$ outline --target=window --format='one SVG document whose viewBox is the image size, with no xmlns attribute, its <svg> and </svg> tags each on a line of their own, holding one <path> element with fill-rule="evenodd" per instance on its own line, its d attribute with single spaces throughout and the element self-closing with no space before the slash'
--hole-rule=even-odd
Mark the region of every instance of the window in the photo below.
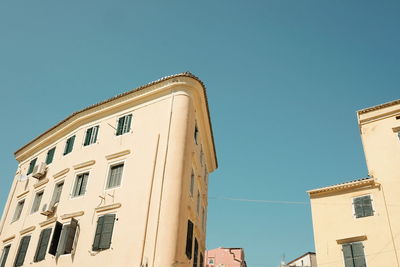
<svg viewBox="0 0 400 267">
<path fill-rule="evenodd" d="M 56 204 L 60 201 L 60 199 L 64 183 L 63 181 L 56 184 L 55 187 L 53 194 L 52 199 L 50 203 L 50 207 L 49 208 L 53 207 Z"/>
<path fill-rule="evenodd" d="M 366 267 L 366 264 L 364 252 L 364 247 L 362 243 L 360 242 L 357 242 L 353 243 L 343 244 L 342 246 L 343 256 L 344 254 L 345 267 Z"/>
<path fill-rule="evenodd" d="M 200 211 L 201 196 L 199 191 L 198 192 L 197 197 L 197 201 L 196 210 L 198 216 Z"/>
<path fill-rule="evenodd" d="M 368 196 L 363 196 L 354 198 L 353 201 L 354 209 L 355 213 L 355 217 L 358 218 L 370 216 L 373 216 L 374 210 L 373 212 L 372 204 L 372 200 L 370 195 L 366 195 Z"/>
<path fill-rule="evenodd" d="M 202 267 L 204 266 L 204 258 L 202 253 L 200 253 L 200 261 L 199 266 Z"/>
<path fill-rule="evenodd" d="M 208 264 L 214 265 L 214 261 L 215 263 L 214 258 L 209 258 L 208 260 Z"/>
<path fill-rule="evenodd" d="M 20 266 L 24 265 L 24 261 L 27 251 L 31 237 L 32 236 L 25 236 L 21 239 L 14 265 L 15 267 Z"/>
<path fill-rule="evenodd" d="M 198 139 L 199 131 L 196 123 L 194 133 L 194 139 L 196 146 L 198 143 Z"/>
<path fill-rule="evenodd" d="M 195 239 L 194 252 L 193 263 L 193 267 L 198 267 L 198 242 L 196 238 Z"/>
<path fill-rule="evenodd" d="M 54 232 L 49 250 L 49 254 L 59 257 L 61 255 L 74 253 L 77 242 L 79 230 L 78 222 L 76 219 L 72 218 L 70 223 L 63 225 L 59 222 L 56 222 Z"/>
<path fill-rule="evenodd" d="M 129 132 L 131 127 L 132 114 L 130 114 L 119 118 L 118 121 L 117 129 L 116 134 L 118 136 Z"/>
<path fill-rule="evenodd" d="M 84 146 L 87 146 L 96 142 L 97 141 L 97 137 L 99 128 L 99 126 L 95 126 L 86 130 L 86 133 L 84 142 Z"/>
<path fill-rule="evenodd" d="M 194 194 L 194 190 L 195 176 L 193 171 L 192 169 L 191 176 L 190 185 L 190 189 L 189 193 L 190 191 L 190 195 L 192 198 Z"/>
<path fill-rule="evenodd" d="M 86 187 L 89 174 L 90 173 L 85 173 L 77 175 L 75 182 L 74 188 L 73 189 L 72 196 L 75 197 L 84 195 L 86 191 Z"/>
<path fill-rule="evenodd" d="M 32 162 L 30 162 L 27 174 L 28 175 L 32 173 L 36 164 L 37 158 L 34 159 L 30 161 Z"/>
<path fill-rule="evenodd" d="M 55 151 L 56 148 L 54 146 L 52 149 L 48 150 L 46 158 L 46 163 L 47 165 L 52 163 L 54 157 Z"/>
<path fill-rule="evenodd" d="M 189 220 L 188 219 L 187 232 L 186 249 L 186 254 L 189 259 L 193 258 L 192 257 L 192 253 L 193 239 L 193 223 Z"/>
<path fill-rule="evenodd" d="M 110 248 L 111 244 L 112 237 L 115 219 L 116 215 L 114 214 L 108 214 L 102 216 L 98 218 L 96 230 L 92 248 L 93 251 L 98 251 Z"/>
<path fill-rule="evenodd" d="M 3 248 L 2 254 L 0 260 L 0 267 L 5 267 L 5 262 L 6 264 L 7 259 L 10 249 L 11 245 L 8 245 Z"/>
<path fill-rule="evenodd" d="M 13 221 L 17 221 L 20 217 L 22 212 L 25 201 L 26 200 L 22 200 L 18 202 L 17 205 L 13 218 Z"/>
<path fill-rule="evenodd" d="M 200 163 L 202 167 L 204 164 L 204 154 L 203 149 L 201 146 L 200 157 Z"/>
<path fill-rule="evenodd" d="M 37 193 L 36 193 L 32 207 L 31 212 L 32 213 L 34 213 L 38 211 L 40 206 L 41 201 L 44 193 L 44 191 L 42 191 Z"/>
<path fill-rule="evenodd" d="M 65 146 L 64 152 L 63 155 L 66 155 L 70 153 L 70 151 L 71 153 L 73 148 L 75 137 L 75 135 L 67 139 Z"/>
<path fill-rule="evenodd" d="M 202 222 L 202 227 L 204 232 L 205 230 L 205 209 L 203 206 L 202 211 L 202 221 L 201 219 Z"/>
<path fill-rule="evenodd" d="M 122 174 L 124 165 L 122 162 L 121 164 L 119 164 L 111 166 L 109 171 L 106 189 L 114 188 L 119 186 L 121 183 Z"/>
<path fill-rule="evenodd" d="M 34 262 L 37 262 L 45 259 L 47 248 L 52 230 L 51 228 L 47 228 L 47 229 L 42 230 L 40 234 L 39 239 L 36 250 L 34 258 Z"/>
</svg>

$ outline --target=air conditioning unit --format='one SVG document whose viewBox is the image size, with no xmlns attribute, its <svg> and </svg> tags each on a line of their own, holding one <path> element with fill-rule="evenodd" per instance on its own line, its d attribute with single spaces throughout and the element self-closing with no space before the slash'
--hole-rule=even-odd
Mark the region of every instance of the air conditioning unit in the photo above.
<svg viewBox="0 0 400 267">
<path fill-rule="evenodd" d="M 56 204 L 52 206 L 48 207 L 47 204 L 44 204 L 42 207 L 42 209 L 41 214 L 46 216 L 50 216 L 50 215 L 54 214 L 55 210 L 56 210 L 57 204 Z"/>
<path fill-rule="evenodd" d="M 46 173 L 46 164 L 43 162 L 40 163 L 34 167 L 32 177 L 39 179 L 43 177 Z"/>
</svg>

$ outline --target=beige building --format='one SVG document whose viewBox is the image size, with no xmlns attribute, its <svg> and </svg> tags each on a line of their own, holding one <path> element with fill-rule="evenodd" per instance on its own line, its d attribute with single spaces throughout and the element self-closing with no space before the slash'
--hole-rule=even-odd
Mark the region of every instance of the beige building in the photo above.
<svg viewBox="0 0 400 267">
<path fill-rule="evenodd" d="M 319 189 L 308 191 L 311 201 L 315 242 L 318 266 L 331 267 L 343 266 L 348 267 L 390 267 L 399 266 L 400 228 L 400 100 L 361 110 L 357 112 L 360 131 L 369 173 L 369 177 Z"/>
<path fill-rule="evenodd" d="M 208 174 L 218 168 L 205 88 L 202 82 L 190 73 L 183 73 L 167 77 L 122 94 L 74 113 L 15 152 L 18 167 L 4 210 L 0 227 L 0 267 L 19 266 L 60 266 L 95 266 L 99 267 L 122 266 L 147 266 L 151 267 L 176 266 L 200 266 L 204 259 L 206 227 Z"/>
</svg>

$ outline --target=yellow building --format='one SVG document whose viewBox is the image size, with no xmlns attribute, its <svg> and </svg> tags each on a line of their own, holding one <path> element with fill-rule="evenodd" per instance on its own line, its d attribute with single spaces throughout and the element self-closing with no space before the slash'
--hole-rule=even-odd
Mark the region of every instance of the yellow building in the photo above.
<svg viewBox="0 0 400 267">
<path fill-rule="evenodd" d="M 99 267 L 138 266 L 160 267 L 167 266 L 200 266 L 204 258 L 206 227 L 208 174 L 218 168 L 205 88 L 202 82 L 190 73 L 183 73 L 167 77 L 122 94 L 74 113 L 15 152 L 18 168 L 4 210 L 0 227 L 0 267 L 17 266 L 95 266 Z"/>
<path fill-rule="evenodd" d="M 361 110 L 357 112 L 360 130 L 369 174 L 367 178 L 360 179 L 341 184 L 308 191 L 311 200 L 314 234 L 318 266 L 331 267 L 343 266 L 348 267 L 400 267 L 399 256 L 400 236 L 400 100 Z"/>
</svg>

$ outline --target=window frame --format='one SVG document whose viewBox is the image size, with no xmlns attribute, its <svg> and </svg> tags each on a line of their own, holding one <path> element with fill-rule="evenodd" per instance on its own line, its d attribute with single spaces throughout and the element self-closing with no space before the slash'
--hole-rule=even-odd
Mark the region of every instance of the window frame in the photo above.
<svg viewBox="0 0 400 267">
<path fill-rule="evenodd" d="M 40 205 L 41 205 L 44 194 L 44 189 L 42 189 L 37 191 L 36 190 L 34 198 L 32 203 L 30 215 L 31 214 L 37 213 L 40 209 Z M 35 202 L 37 198 L 37 197 L 41 192 L 41 197 L 39 202 L 38 205 L 37 210 L 33 210 L 34 208 Z"/>
<path fill-rule="evenodd" d="M 16 205 L 12 219 L 12 222 L 15 222 L 19 220 L 22 214 L 22 212 L 24 208 L 26 200 L 26 198 L 23 198 L 17 201 L 17 205 Z M 19 206 L 19 205 L 22 201 L 22 206 L 18 216 L 16 219 L 17 210 Z"/>
<path fill-rule="evenodd" d="M 117 117 L 116 122 L 116 127 L 115 136 L 117 137 L 122 136 L 126 134 L 134 132 L 131 130 L 133 129 L 132 125 L 133 119 L 133 112 L 128 112 L 130 113 L 124 113 L 126 114 Z M 129 129 L 125 131 L 124 130 L 126 121 L 125 118 L 123 124 L 121 128 L 122 128 L 121 133 L 119 133 L 119 122 L 121 118 L 129 117 L 130 115 L 129 128 Z"/>
<path fill-rule="evenodd" d="M 36 165 L 37 161 L 38 158 L 36 157 L 30 161 L 28 168 L 28 170 L 26 175 L 28 175 L 32 174 Z"/>
<path fill-rule="evenodd" d="M 375 208 L 373 202 L 374 202 L 374 198 L 373 198 L 372 194 L 365 194 L 363 195 L 355 196 L 351 198 L 352 204 L 353 217 L 356 219 L 358 219 L 375 216 Z M 356 209 L 355 204 L 355 199 L 360 198 L 367 197 L 365 196 L 369 196 L 370 198 L 371 207 L 372 211 L 372 215 L 366 215 L 357 217 Z M 363 214 L 364 212 L 364 205 L 363 207 Z"/>
<path fill-rule="evenodd" d="M 107 172 L 105 181 L 104 190 L 105 191 L 116 189 L 121 187 L 123 183 L 124 174 L 125 170 L 126 163 L 126 159 L 122 160 L 119 160 L 108 164 L 107 168 Z M 121 176 L 119 185 L 117 186 L 112 187 L 108 187 L 109 180 L 111 172 L 111 168 L 119 165 L 123 165 L 122 173 Z"/>
<path fill-rule="evenodd" d="M 0 267 L 5 267 L 6 262 L 7 264 L 7 259 L 9 258 L 11 247 L 12 244 L 8 243 L 10 244 L 5 244 L 3 247 L 3 248 L 0 258 Z M 6 251 L 7 249 L 7 253 Z"/>
<path fill-rule="evenodd" d="M 87 147 L 93 144 L 99 143 L 98 142 L 98 138 L 99 134 L 100 124 L 97 124 L 90 127 L 86 128 L 82 144 L 83 147 Z M 91 128 L 92 130 L 92 131 L 90 135 L 89 142 L 90 143 L 86 144 L 87 136 L 88 132 Z M 92 140 L 93 133 L 93 129 L 96 128 L 98 129 L 96 130 L 94 140 Z"/>
<path fill-rule="evenodd" d="M 90 175 L 90 170 L 86 170 L 79 172 L 75 174 L 75 178 L 73 183 L 72 186 L 72 190 L 70 194 L 70 198 L 72 199 L 76 199 L 85 196 L 87 191 L 88 183 Z M 76 184 L 77 186 L 77 181 L 78 177 L 86 174 L 87 174 L 87 179 L 84 191 L 84 193 L 80 195 L 74 195 Z"/>
</svg>

